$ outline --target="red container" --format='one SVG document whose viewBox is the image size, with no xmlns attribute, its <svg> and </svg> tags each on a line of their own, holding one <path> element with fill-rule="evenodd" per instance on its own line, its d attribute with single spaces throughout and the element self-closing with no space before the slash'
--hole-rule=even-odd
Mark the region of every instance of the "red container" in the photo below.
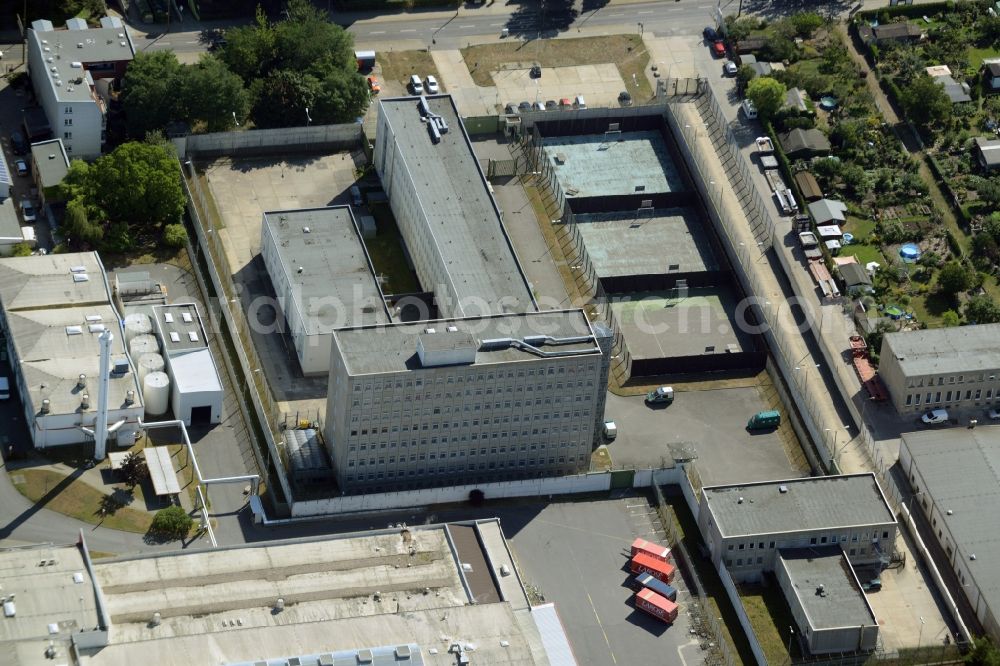
<svg viewBox="0 0 1000 666">
<path fill-rule="evenodd" d="M 631 557 L 643 553 L 663 562 L 668 562 L 671 555 L 671 549 L 645 540 L 640 538 L 636 538 L 631 547 Z"/>
<path fill-rule="evenodd" d="M 674 622 L 678 614 L 678 605 L 651 590 L 647 588 L 636 593 L 635 598 L 636 607 L 654 616 L 667 623 Z"/>
<path fill-rule="evenodd" d="M 656 559 L 644 553 L 639 553 L 632 558 L 631 565 L 631 571 L 634 573 L 648 573 L 662 582 L 669 583 L 673 580 L 676 570 L 674 566 L 670 564 Z"/>
</svg>

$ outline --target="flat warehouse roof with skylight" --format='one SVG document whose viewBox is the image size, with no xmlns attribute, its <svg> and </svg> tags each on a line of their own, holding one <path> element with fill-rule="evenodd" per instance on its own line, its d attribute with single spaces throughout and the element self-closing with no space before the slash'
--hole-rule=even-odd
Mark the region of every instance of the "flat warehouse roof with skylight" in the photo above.
<svg viewBox="0 0 1000 666">
<path fill-rule="evenodd" d="M 657 129 L 615 133 L 544 137 L 543 149 L 555 172 L 563 191 L 568 198 L 680 192 L 686 189 L 676 164 L 670 154 L 662 134 Z"/>
</svg>

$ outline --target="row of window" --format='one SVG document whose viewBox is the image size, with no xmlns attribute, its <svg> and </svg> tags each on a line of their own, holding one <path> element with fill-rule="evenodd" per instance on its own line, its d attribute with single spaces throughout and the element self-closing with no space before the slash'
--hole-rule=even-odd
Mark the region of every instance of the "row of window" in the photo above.
<svg viewBox="0 0 1000 666">
<path fill-rule="evenodd" d="M 478 388 L 469 388 L 464 390 L 444 391 L 434 393 L 414 392 L 403 391 L 405 399 L 416 401 L 429 400 L 439 401 L 443 398 L 448 400 L 477 395 L 488 395 L 519 392 L 557 392 L 574 388 L 591 387 L 595 384 L 593 379 L 581 380 L 540 384 L 542 383 L 519 383 L 515 384 L 505 383 L 491 384 L 487 386 L 477 383 Z M 395 399 L 399 399 L 399 393 L 387 388 L 382 391 L 374 391 L 375 394 L 381 393 L 381 399 L 378 395 L 370 394 L 366 391 L 360 396 L 356 396 L 368 402 L 380 399 L 384 402 Z M 355 393 L 361 392 L 356 383 Z"/>
<path fill-rule="evenodd" d="M 470 428 L 470 421 L 462 421 L 461 425 L 456 421 L 414 423 L 397 425 L 386 425 L 366 427 L 360 427 L 362 419 L 352 419 L 352 429 L 350 433 L 352 437 L 403 432 L 433 431 L 466 428 Z M 494 417 L 492 421 L 488 418 L 483 418 L 480 426 L 480 419 L 472 419 L 471 427 L 477 429 L 481 427 L 486 428 L 492 425 L 498 428 L 511 423 L 517 424 L 522 422 L 526 424 L 535 421 L 559 420 L 560 412 L 549 413 L 545 412 L 540 414 Z M 591 412 L 587 410 L 564 411 L 561 415 L 562 419 L 586 420 L 590 418 Z M 569 432 L 571 427 L 575 430 L 579 428 L 578 424 L 552 426 L 552 432 Z M 533 434 L 538 434 L 538 428 L 533 428 Z M 548 432 L 548 428 L 542 428 L 542 433 Z"/>
<path fill-rule="evenodd" d="M 353 455 L 358 449 L 362 452 L 369 450 L 373 452 L 379 449 L 383 450 L 387 448 L 386 441 L 379 444 L 364 445 L 366 444 L 350 445 L 348 449 L 349 455 Z M 541 443 L 542 448 L 564 448 L 578 444 L 576 442 L 565 440 L 558 443 Z M 520 451 L 532 450 L 536 450 L 538 443 L 520 443 Z M 416 448 L 418 444 L 414 441 L 399 443 L 399 448 L 405 449 L 409 446 Z M 388 447 L 391 451 L 396 449 L 398 442 L 389 442 Z M 507 446 L 499 446 L 499 452 L 504 455 L 507 451 Z M 420 446 L 425 449 L 429 441 L 420 440 Z M 480 447 L 480 455 L 486 455 L 487 447 Z M 476 450 L 475 445 L 469 449 L 469 455 L 474 455 Z M 466 448 L 455 449 L 461 455 L 465 455 Z M 511 444 L 510 449 L 511 453 L 517 450 L 517 444 Z M 444 450 L 434 451 L 443 456 L 450 451 Z M 433 438 L 430 443 L 434 446 L 438 444 L 438 438 Z M 448 444 L 447 438 L 441 438 L 440 444 Z M 493 454 L 497 453 L 497 446 L 493 446 L 490 450 Z M 453 438 L 451 443 L 457 443 L 457 438 Z M 466 441 L 463 436 L 462 441 Z M 406 456 L 402 453 L 401 457 Z M 482 439 L 486 439 L 485 435 Z"/>
<path fill-rule="evenodd" d="M 946 403 L 973 400 L 977 401 L 984 399 L 988 401 L 993 399 L 993 389 L 986 389 L 984 398 L 982 389 L 970 389 L 965 391 L 965 396 L 963 399 L 961 390 L 954 390 L 931 392 L 926 393 L 924 399 L 924 404 Z M 909 406 L 916 406 L 921 404 L 921 393 L 907 394 L 905 405 Z M 998 397 L 1000 397 L 1000 391 L 998 391 Z"/>
<path fill-rule="evenodd" d="M 593 373 L 596 367 L 592 364 L 579 364 L 575 366 L 562 364 L 557 367 L 537 368 L 531 368 L 526 370 L 490 371 L 471 372 L 428 379 L 419 378 L 410 380 L 397 379 L 385 381 L 354 383 L 354 392 L 379 391 L 404 388 L 419 388 L 424 386 L 471 383 L 507 379 L 566 374 L 568 369 L 568 374 L 585 373 Z"/>
<path fill-rule="evenodd" d="M 937 377 L 930 377 L 910 378 L 907 382 L 907 388 L 921 388 L 925 386 L 925 380 L 927 387 L 935 386 L 943 386 L 946 382 L 946 378 L 942 376 Z M 988 374 L 984 372 L 977 375 L 970 375 L 967 381 L 972 382 L 995 381 L 996 377 L 995 374 Z M 966 379 L 964 375 L 953 376 L 947 377 L 947 384 L 959 384 L 964 383 Z"/>
<path fill-rule="evenodd" d="M 429 416 L 432 409 L 434 414 L 439 414 L 444 409 L 448 414 L 452 409 L 456 412 L 486 409 L 508 409 L 522 407 L 522 400 L 487 402 L 479 400 L 457 405 L 440 406 L 440 401 L 436 402 L 439 406 L 423 408 L 423 413 Z M 549 396 L 545 398 L 527 399 L 523 401 L 524 407 L 558 404 L 573 402 L 590 401 L 592 397 L 591 393 L 586 394 Z M 388 401 L 380 403 L 374 403 L 369 400 L 354 399 L 351 404 L 355 408 L 363 408 L 367 411 L 376 411 L 376 407 L 381 407 L 380 413 L 386 414 L 392 407 L 399 407 L 399 403 L 395 401 Z M 422 409 L 418 406 L 406 405 L 416 417 L 420 415 Z M 411 412 L 403 411 L 404 417 L 408 416 Z M 412 399 L 419 403 L 419 397 Z"/>
<path fill-rule="evenodd" d="M 755 561 L 754 557 L 740 558 L 726 558 L 725 563 L 728 568 L 759 565 L 763 565 L 763 556 L 757 556 Z M 868 554 L 868 550 L 867 546 L 862 546 L 858 547 L 852 547 L 848 549 L 848 557 L 860 556 L 864 556 Z"/>
<path fill-rule="evenodd" d="M 517 459 L 490 461 L 455 465 L 454 463 L 437 468 L 430 467 L 431 473 L 435 473 L 433 469 L 438 469 L 438 473 L 454 473 L 465 469 L 472 471 L 477 469 L 512 468 L 518 468 L 533 467 L 546 464 L 546 458 L 521 458 Z M 571 463 L 575 461 L 582 464 L 586 461 L 587 455 L 577 456 L 552 456 L 547 459 L 549 465 Z M 354 460 L 348 460 L 348 468 L 359 467 L 373 467 L 385 464 L 385 459 L 379 459 L 377 464 L 375 458 L 357 460 L 357 466 Z M 419 467 L 412 470 L 416 474 L 422 474 L 425 468 Z M 416 456 L 411 456 L 409 461 L 416 462 Z M 405 464 L 405 460 L 401 456 L 400 465 Z M 420 456 L 420 460 L 424 460 L 424 456 Z M 395 470 L 389 473 L 394 474 Z"/>
<path fill-rule="evenodd" d="M 867 532 L 850 534 L 850 538 L 847 534 L 833 535 L 821 535 L 810 537 L 809 545 L 837 544 L 839 539 L 839 543 L 847 543 L 849 538 L 851 543 L 866 542 L 870 540 Z M 727 546 L 727 551 L 733 551 L 752 550 L 756 549 L 760 550 L 765 548 L 765 541 L 756 542 L 751 541 L 744 543 L 743 542 L 736 544 L 730 542 Z M 871 533 L 870 541 L 878 541 L 880 533 L 876 531 Z M 885 529 L 882 533 L 882 539 L 886 541 L 889 537 L 889 532 Z M 768 541 L 767 549 L 775 549 L 775 541 Z"/>
</svg>

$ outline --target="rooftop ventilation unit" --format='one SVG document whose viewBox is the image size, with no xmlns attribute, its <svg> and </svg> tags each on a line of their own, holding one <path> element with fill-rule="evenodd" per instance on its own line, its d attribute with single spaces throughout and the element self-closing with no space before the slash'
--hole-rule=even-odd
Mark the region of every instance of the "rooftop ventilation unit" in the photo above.
<svg viewBox="0 0 1000 666">
<path fill-rule="evenodd" d="M 88 323 L 94 323 L 102 321 L 102 316 L 100 315 L 87 315 L 85 318 Z"/>
<path fill-rule="evenodd" d="M 454 325 L 450 325 L 445 329 L 449 332 L 457 332 L 458 328 Z"/>
<path fill-rule="evenodd" d="M 779 485 L 778 489 L 780 494 L 784 494 L 788 492 L 788 487 L 785 485 Z"/>
<path fill-rule="evenodd" d="M 112 370 L 112 374 L 118 375 L 122 375 L 127 373 L 129 369 L 128 361 L 124 359 L 118 359 L 113 362 Z"/>
<path fill-rule="evenodd" d="M 357 662 L 360 664 L 372 664 L 374 660 L 374 656 L 372 650 L 368 649 L 358 650 L 357 657 Z"/>
<path fill-rule="evenodd" d="M 88 326 L 89 332 L 94 333 L 103 333 L 107 328 L 102 324 L 98 323 L 96 324 L 91 324 Z"/>
<path fill-rule="evenodd" d="M 81 326 L 67 326 L 65 329 L 67 335 L 81 335 L 83 331 Z"/>
<path fill-rule="evenodd" d="M 82 63 L 78 61 L 75 61 L 71 62 L 71 67 L 77 69 L 78 69 L 82 68 Z"/>
<path fill-rule="evenodd" d="M 192 342 L 196 342 L 198 341 L 198 337 L 197 333 L 193 331 L 189 331 L 188 334 L 189 340 Z"/>
<path fill-rule="evenodd" d="M 192 323 L 193 319 L 191 313 L 187 312 L 182 312 L 182 320 L 186 323 Z"/>
<path fill-rule="evenodd" d="M 169 313 L 164 313 L 164 319 L 165 323 L 173 323 L 174 319 L 172 313 L 167 312 Z"/>
<path fill-rule="evenodd" d="M 310 229 L 308 226 L 304 226 L 302 230 L 303 230 L 303 233 L 308 234 L 312 231 Z"/>
<path fill-rule="evenodd" d="M 426 328 L 424 332 L 428 334 L 432 334 L 436 333 L 436 329 L 432 328 Z"/>
<path fill-rule="evenodd" d="M 73 281 L 76 283 L 80 283 L 89 281 L 89 276 L 84 273 L 73 273 Z"/>
<path fill-rule="evenodd" d="M 180 336 L 178 332 L 174 331 L 172 331 L 169 335 L 171 342 L 178 343 L 180 342 Z"/>
</svg>

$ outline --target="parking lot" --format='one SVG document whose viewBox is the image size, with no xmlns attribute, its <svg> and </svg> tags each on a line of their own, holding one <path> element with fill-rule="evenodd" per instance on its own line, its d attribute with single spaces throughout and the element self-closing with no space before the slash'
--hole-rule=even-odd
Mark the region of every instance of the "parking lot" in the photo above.
<svg viewBox="0 0 1000 666">
<path fill-rule="evenodd" d="M 623 397 L 609 393 L 605 417 L 618 423 L 618 436 L 608 447 L 614 467 L 655 467 L 672 464 L 674 446 L 684 444 L 693 449 L 697 457 L 696 465 L 704 485 L 726 484 L 802 477 L 809 474 L 808 467 L 802 464 L 800 457 L 789 456 L 789 447 L 798 444 L 786 441 L 786 432 L 766 430 L 750 432 L 746 429 L 747 420 L 758 411 L 772 408 L 757 387 L 677 391 L 674 403 L 668 406 L 652 406 L 645 404 L 643 396 Z"/>
<path fill-rule="evenodd" d="M 491 72 L 499 95 L 503 102 L 517 104 L 522 101 L 530 102 L 566 99 L 572 100 L 579 95 L 591 106 L 617 106 L 618 95 L 626 86 L 616 65 L 612 63 L 590 65 L 542 68 L 542 77 L 535 78 L 530 76 L 530 67 Z"/>
<path fill-rule="evenodd" d="M 673 625 L 665 624 L 633 606 L 628 554 L 631 542 L 638 536 L 663 543 L 665 539 L 654 509 L 644 497 L 630 496 L 617 499 L 594 500 L 500 509 L 496 511 L 526 585 L 536 585 L 547 602 L 554 602 L 577 660 L 587 664 L 648 664 L 671 663 L 677 659 L 690 664 L 700 662 L 701 648 L 688 632 L 689 591 L 679 573 L 672 585 L 678 589 L 679 616 Z"/>
</svg>

